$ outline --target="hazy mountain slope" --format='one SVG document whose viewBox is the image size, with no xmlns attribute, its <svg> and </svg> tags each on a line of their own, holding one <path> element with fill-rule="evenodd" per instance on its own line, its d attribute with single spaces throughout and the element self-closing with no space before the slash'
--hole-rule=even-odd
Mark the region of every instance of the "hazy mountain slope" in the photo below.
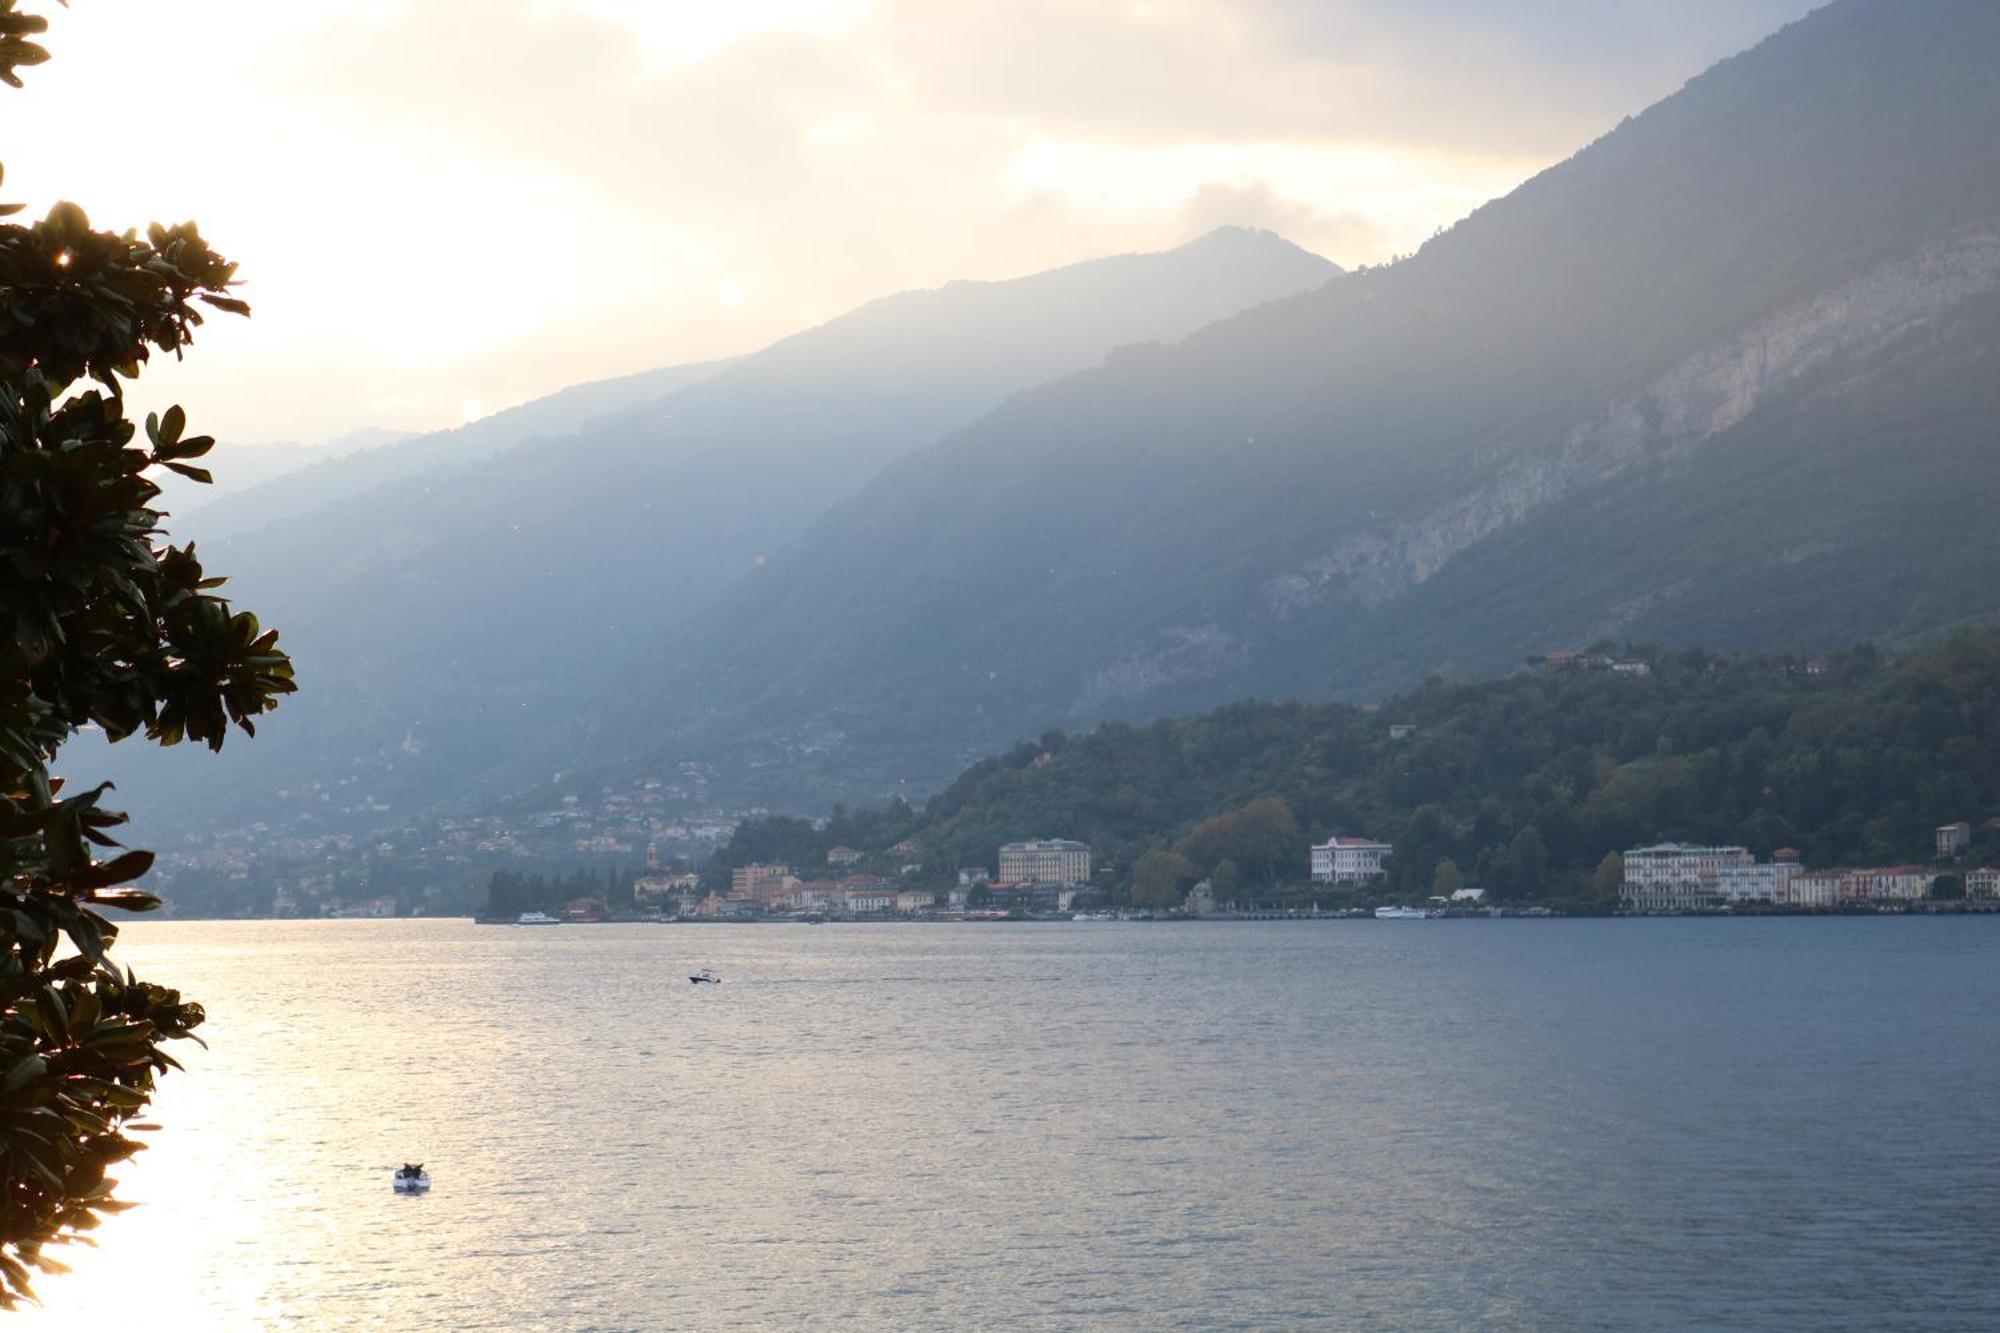
<svg viewBox="0 0 2000 1333">
<path fill-rule="evenodd" d="M 222 439 L 203 463 L 215 476 L 211 483 L 198 483 L 161 470 L 155 478 L 163 493 L 159 505 L 171 514 L 184 517 L 309 466 L 326 463 L 409 440 L 410 432 L 381 428 L 365 428 L 330 440 L 309 444 L 292 441 L 248 444 Z"/>
<path fill-rule="evenodd" d="M 784 341 L 659 400 L 600 418 L 574 437 L 468 451 L 462 438 L 431 441 L 413 466 L 406 447 L 383 454 L 379 483 L 304 504 L 316 478 L 304 473 L 264 489 L 261 526 L 215 530 L 202 547 L 216 567 L 234 573 L 233 594 L 281 626 L 305 687 L 250 745 L 212 764 L 121 755 L 123 777 L 145 784 L 136 803 L 323 822 L 382 806 L 465 798 L 512 775 L 544 773 L 542 740 L 564 723 L 605 665 L 625 662 L 860 486 L 885 463 L 975 419 L 1023 388 L 1093 365 L 1120 344 L 1182 336 L 1221 316 L 1325 283 L 1338 269 L 1270 234 L 1225 228 L 1171 252 L 1102 259 L 1007 282 L 968 282 L 888 298 Z"/>
<path fill-rule="evenodd" d="M 232 452 L 224 443 L 211 466 L 225 492 L 191 507 L 181 501 L 184 493 L 203 489 L 177 480 L 164 503 L 169 513 L 182 517 L 175 530 L 202 542 L 278 524 L 287 525 L 342 498 L 360 495 L 439 466 L 482 458 L 538 438 L 569 437 L 596 420 L 660 398 L 713 377 L 733 363 L 725 360 L 659 369 L 570 387 L 455 428 L 413 438 L 395 434 L 370 440 L 367 431 L 332 444 L 299 450 L 305 461 L 242 486 L 231 479 L 243 457 L 291 447 L 269 446 Z M 358 439 L 369 441 L 357 448 L 347 446 Z"/>
<path fill-rule="evenodd" d="M 1919 558 L 1906 537 L 1925 512 L 1907 457 L 1921 438 L 1955 459 L 1948 481 L 1961 495 L 1996 496 L 2000 455 L 1972 402 L 2000 363 L 1973 304 L 2000 285 L 2000 6 L 1968 0 L 1842 0 L 1716 70 L 1400 263 L 1267 307 L 1018 399 L 969 431 L 894 468 L 647 667 L 648 727 L 604 727 L 588 756 L 644 763 L 691 751 L 759 764 L 759 791 L 800 795 L 821 775 L 849 783 L 941 779 L 962 759 L 1011 736 L 1108 715 L 1144 716 L 1243 695 L 1361 692 L 1456 667 L 1484 669 L 1603 627 L 1774 643 L 1917 631 L 1949 618 L 1969 574 L 2000 583 L 1984 545 L 1949 561 Z M 1835 563 L 1768 561 L 1765 542 L 1785 527 L 1843 532 Z M 1898 594 L 1830 611 L 1837 579 L 1886 564 Z M 1705 484 L 1776 486 L 1761 506 L 1714 502 Z M 1652 503 L 1703 506 L 1713 519 L 1697 530 L 1659 521 Z M 1593 511 L 1614 559 L 1563 545 Z M 1762 560 L 1754 583 L 1770 591 L 1754 621 L 1743 612 L 1741 570 Z M 1809 497 L 1813 515 L 1787 515 L 1786 491 Z"/>
</svg>

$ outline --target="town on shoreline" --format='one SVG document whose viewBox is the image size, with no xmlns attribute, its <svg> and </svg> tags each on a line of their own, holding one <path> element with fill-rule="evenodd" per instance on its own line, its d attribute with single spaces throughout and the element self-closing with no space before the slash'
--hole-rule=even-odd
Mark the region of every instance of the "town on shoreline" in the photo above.
<svg viewBox="0 0 2000 1333">
<path fill-rule="evenodd" d="M 1175 901 L 1138 906 L 1114 903 L 1092 883 L 1092 853 L 1087 843 L 1065 839 L 1032 839 L 1004 844 L 997 851 L 998 875 L 976 866 L 959 870 L 955 887 L 941 891 L 901 881 L 921 871 L 922 846 L 908 838 L 888 850 L 904 863 L 901 877 L 853 872 L 828 879 L 804 879 L 788 865 L 755 862 L 731 868 L 727 891 L 693 872 L 666 873 L 657 848 L 649 848 L 647 873 L 631 882 L 629 907 L 592 894 L 549 903 L 551 885 L 496 874 L 480 922 L 495 924 L 628 923 L 1131 921 L 1238 921 L 1450 918 L 1488 919 L 1572 916 L 1757 916 L 1982 914 L 2000 912 L 2000 870 L 1982 867 L 1965 872 L 1909 865 L 1881 868 L 1808 870 L 1795 849 L 1783 848 L 1761 863 L 1744 847 L 1665 843 L 1631 849 L 1606 859 L 1606 884 L 1616 874 L 1616 897 L 1591 910 L 1534 902 L 1490 902 L 1484 889 L 1446 882 L 1421 902 L 1402 901 L 1385 892 L 1392 844 L 1338 834 L 1310 848 L 1309 889 L 1248 899 L 1218 899 L 1212 879 L 1199 880 Z M 1946 865 L 1970 844 L 1970 825 L 1952 824 L 1936 830 L 1937 856 Z M 852 871 L 864 853 L 837 845 L 825 853 L 829 869 Z"/>
</svg>

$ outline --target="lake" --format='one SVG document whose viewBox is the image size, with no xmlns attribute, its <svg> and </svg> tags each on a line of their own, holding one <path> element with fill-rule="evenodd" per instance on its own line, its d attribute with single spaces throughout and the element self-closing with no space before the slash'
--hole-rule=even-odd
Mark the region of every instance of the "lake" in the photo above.
<svg viewBox="0 0 2000 1333">
<path fill-rule="evenodd" d="M 211 1019 L 156 1103 L 154 1146 L 123 1173 L 135 1209 L 112 1220 L 18 1327 L 629 1330 L 687 1328 L 1991 1329 L 2000 1326 L 2000 918 L 1798 920 L 1479 921 L 1181 924 L 476 927 L 464 922 L 138 923 L 119 945 L 127 964 L 206 1003 Z M 429 1164 L 432 1194 L 395 1197 L 388 1174 L 404 1158 Z M 697 989 L 684 978 L 705 965 L 726 981 Z"/>
</svg>

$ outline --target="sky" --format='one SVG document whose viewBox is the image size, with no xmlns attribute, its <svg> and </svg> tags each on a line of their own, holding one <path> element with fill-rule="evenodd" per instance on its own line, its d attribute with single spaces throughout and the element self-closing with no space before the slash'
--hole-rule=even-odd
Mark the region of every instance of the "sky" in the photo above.
<svg viewBox="0 0 2000 1333">
<path fill-rule="evenodd" d="M 26 72 L 27 91 L 0 90 L 1 195 L 39 212 L 60 197 L 81 203 L 100 227 L 192 218 L 240 268 L 253 320 L 212 320 L 183 364 L 149 368 L 139 401 L 183 401 L 197 427 L 232 442 L 320 441 L 363 427 L 445 427 L 581 381 L 749 351 L 882 294 L 964 278 L 1003 278 L 1109 253 L 1166 248 L 1220 224 L 1262 225 L 1346 266 L 1389 261 L 1810 8 L 1819 0 L 820 0 L 84 0 L 29 3 L 50 16 L 51 63 Z"/>
</svg>

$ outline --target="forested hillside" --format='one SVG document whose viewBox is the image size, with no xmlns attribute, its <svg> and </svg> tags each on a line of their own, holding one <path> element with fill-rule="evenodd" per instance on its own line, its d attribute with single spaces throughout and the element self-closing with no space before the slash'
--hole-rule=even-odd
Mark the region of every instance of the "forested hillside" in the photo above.
<svg viewBox="0 0 2000 1333">
<path fill-rule="evenodd" d="M 1864 645 L 1826 658 L 1641 652 L 1651 674 L 1533 668 L 1504 680 L 1455 687 L 1433 682 L 1371 710 L 1345 705 L 1246 703 L 1141 726 L 1110 722 L 1078 737 L 1052 733 L 971 767 L 922 809 L 841 810 L 823 829 L 781 817 L 743 825 L 717 867 L 757 860 L 823 865 L 825 849 L 842 843 L 876 853 L 906 836 L 919 841 L 927 878 L 993 863 L 998 844 L 1029 836 L 1085 839 L 1120 883 L 1145 852 L 1180 850 L 1202 874 L 1228 860 L 1244 893 L 1305 880 L 1308 844 L 1339 832 L 1394 842 L 1392 885 L 1402 893 L 1427 892 L 1442 861 L 1498 896 L 1590 897 L 1594 872 L 1607 854 L 1661 839 L 1745 844 L 1761 856 L 1792 845 L 1816 865 L 1927 861 L 1937 825 L 1964 819 L 1981 828 L 1969 862 L 2000 855 L 2000 835 L 1983 825 L 2000 812 L 2000 628 L 1961 632 L 1913 654 L 1892 658 Z M 1269 798 L 1284 802 L 1292 827 L 1273 817 Z"/>
</svg>

